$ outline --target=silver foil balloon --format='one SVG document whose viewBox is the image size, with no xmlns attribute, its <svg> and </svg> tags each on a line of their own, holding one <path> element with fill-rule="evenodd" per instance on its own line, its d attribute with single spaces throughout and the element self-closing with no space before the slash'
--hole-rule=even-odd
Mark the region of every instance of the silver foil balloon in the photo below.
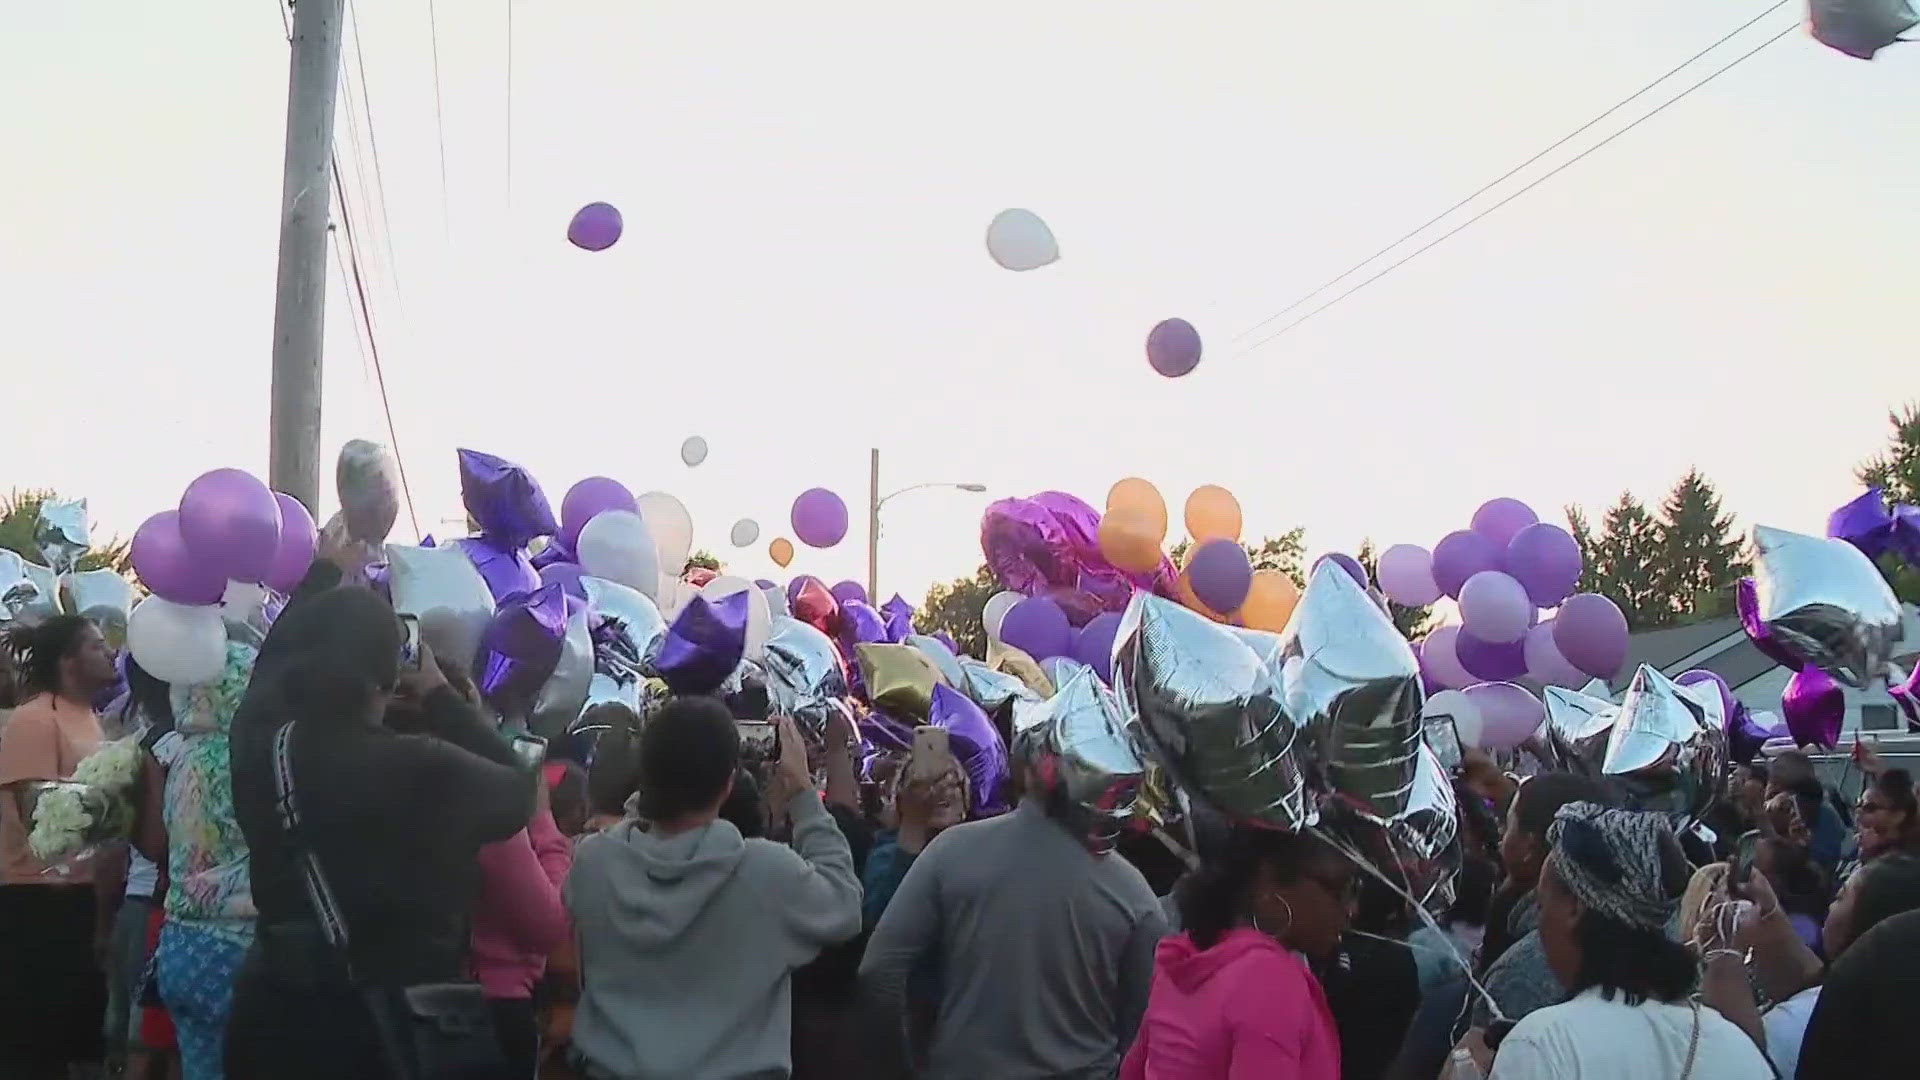
<svg viewBox="0 0 1920 1080">
<path fill-rule="evenodd" d="M 1556 686 L 1546 686 L 1541 693 L 1546 716 L 1543 727 L 1544 747 L 1551 763 L 1557 768 L 1590 776 L 1599 774 L 1614 725 L 1621 709 L 1607 698 Z"/>
<path fill-rule="evenodd" d="M 343 444 L 336 462 L 336 486 L 341 506 L 340 514 L 348 536 L 361 543 L 377 545 L 385 542 L 398 517 L 400 487 L 397 480 L 397 465 L 386 447 L 368 440 L 354 439 Z"/>
<path fill-rule="evenodd" d="M 761 588 L 769 607 L 770 614 L 775 617 L 791 615 L 791 606 L 784 587 L 777 585 L 772 585 Z"/>
<path fill-rule="evenodd" d="M 1623 783 L 1638 809 L 1665 812 L 1686 823 L 1697 821 L 1711 805 L 1722 785 L 1727 760 L 1723 724 L 1714 723 L 1702 699 L 1719 691 L 1709 683 L 1693 693 L 1645 663 L 1637 671 L 1622 700 L 1605 749 L 1601 773 Z"/>
<path fill-rule="evenodd" d="M 130 582 L 111 569 L 70 572 L 61 578 L 65 610 L 88 618 L 96 624 L 112 648 L 118 649 L 125 642 L 127 622 L 134 600 L 134 589 Z"/>
<path fill-rule="evenodd" d="M 11 620 L 34 627 L 51 616 L 62 613 L 57 576 L 49 567 L 22 560 L 20 568 L 20 577 L 7 586 L 4 596 L 0 596 Z"/>
<path fill-rule="evenodd" d="M 1402 810 L 1383 823 L 1342 815 L 1337 825 L 1330 820 L 1321 827 L 1337 845 L 1364 860 L 1382 876 L 1404 889 L 1411 899 L 1435 914 L 1452 905 L 1455 895 L 1453 880 L 1462 862 L 1458 810 L 1450 775 L 1430 749 L 1423 747 L 1416 753 L 1414 775 Z"/>
<path fill-rule="evenodd" d="M 1178 785 L 1227 816 L 1290 830 L 1314 825 L 1318 815 L 1305 783 L 1300 756 L 1306 737 L 1283 708 L 1275 675 L 1233 631 L 1164 598 L 1136 591 L 1122 617 L 1115 639 L 1114 688 L 1122 716 L 1134 716 L 1140 741 Z"/>
<path fill-rule="evenodd" d="M 494 614 L 494 600 L 482 576 L 460 549 L 453 547 L 425 548 L 391 543 L 385 547 L 390 595 L 396 614 L 417 618 L 421 637 L 437 658 L 466 667 L 473 664 L 481 638 Z"/>
<path fill-rule="evenodd" d="M 585 707 L 594 673 L 595 657 L 594 644 L 589 627 L 589 611 L 583 604 L 569 615 L 559 657 L 553 672 L 536 696 L 528 724 L 533 733 L 549 739 L 564 733 Z"/>
<path fill-rule="evenodd" d="M 912 634 L 905 637 L 904 642 L 920 650 L 936 665 L 947 684 L 956 688 L 963 688 L 964 679 L 958 657 L 940 640 L 927 635 Z"/>
<path fill-rule="evenodd" d="M 47 565 L 57 571 L 70 571 L 77 560 L 89 548 L 87 508 L 85 499 L 64 501 L 45 501 L 40 504 L 35 531 L 35 540 Z"/>
<path fill-rule="evenodd" d="M 618 704 L 634 711 L 636 715 L 641 715 L 641 679 L 636 675 L 621 677 L 595 670 L 590 679 L 586 700 L 581 710 L 583 714 L 597 705 L 606 704 Z"/>
<path fill-rule="evenodd" d="M 1321 784 L 1368 818 L 1382 822 L 1397 818 L 1410 803 L 1423 731 L 1419 664 L 1409 644 L 1367 592 L 1332 559 L 1317 566 L 1283 634 L 1282 679 L 1285 706 L 1292 722 L 1308 732 L 1316 755 L 1306 763 L 1313 771 L 1316 788 Z"/>
<path fill-rule="evenodd" d="M 1019 678 L 1011 673 L 996 671 L 983 662 L 969 657 L 957 660 L 963 680 L 954 686 L 985 710 L 993 712 L 1015 701 L 1038 702 L 1043 700 Z"/>
<path fill-rule="evenodd" d="M 19 618 L 23 606 L 39 599 L 39 589 L 27 575 L 25 560 L 15 552 L 0 547 L 0 623 L 11 623 Z"/>
<path fill-rule="evenodd" d="M 1083 663 L 1060 684 L 1052 697 L 1039 706 L 1017 738 L 1016 750 L 1049 798 L 1060 820 L 1083 838 L 1090 850 L 1100 853 L 1111 851 L 1135 809 L 1145 770 L 1130 741 L 1117 697 Z"/>
<path fill-rule="evenodd" d="M 584 575 L 580 580 L 594 618 L 595 641 L 599 645 L 596 669 L 617 675 L 638 677 L 642 660 L 667 629 L 667 621 L 653 600 L 637 590 L 614 581 Z"/>
<path fill-rule="evenodd" d="M 1760 619 L 1784 649 L 1838 681 L 1865 690 L 1884 678 L 1902 636 L 1900 603 L 1875 565 L 1851 543 L 1758 526 L 1753 535 L 1755 594 Z"/>
<path fill-rule="evenodd" d="M 793 717 L 803 730 L 817 739 L 822 738 L 837 701 L 849 693 L 846 677 L 835 643 L 814 626 L 788 616 L 776 615 L 771 621 L 763 664 L 765 668 L 770 705 L 776 712 Z"/>
</svg>

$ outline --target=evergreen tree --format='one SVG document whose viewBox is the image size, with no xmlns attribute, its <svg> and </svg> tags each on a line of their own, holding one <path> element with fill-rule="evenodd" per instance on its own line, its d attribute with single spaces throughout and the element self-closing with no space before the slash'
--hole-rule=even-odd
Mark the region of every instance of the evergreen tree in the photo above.
<svg viewBox="0 0 1920 1080">
<path fill-rule="evenodd" d="M 14 552 L 31 562 L 40 563 L 44 558 L 35 537 L 42 502 L 61 500 L 61 496 L 51 490 L 37 489 L 15 489 L 0 499 L 0 547 Z M 114 537 L 103 547 L 93 547 L 80 555 L 76 562 L 76 570 L 111 569 L 130 579 L 133 575 L 130 558 L 130 543 Z"/>
<path fill-rule="evenodd" d="M 1888 414 L 1893 434 L 1887 450 L 1856 468 L 1856 478 L 1866 486 L 1879 487 L 1890 504 L 1920 504 L 1920 405 L 1909 404 L 1901 412 Z M 1889 553 L 1881 557 L 1880 567 L 1902 601 L 1920 604 L 1920 567 L 1910 566 L 1896 553 Z"/>
<path fill-rule="evenodd" d="M 1660 559 L 1656 566 L 1658 590 L 1670 610 L 1667 621 L 1682 622 L 1733 614 L 1736 583 L 1750 571 L 1750 564 L 1742 556 L 1743 542 L 1733 531 L 1734 515 L 1721 513 L 1721 499 L 1713 487 L 1696 469 L 1690 469 L 1670 492 L 1662 506 L 1659 524 Z"/>
<path fill-rule="evenodd" d="M 1660 591 L 1661 575 L 1659 571 L 1660 530 L 1658 523 L 1631 494 L 1626 492 L 1604 513 L 1599 534 L 1595 536 L 1578 508 L 1568 508 L 1569 522 L 1583 555 L 1584 569 L 1578 586 L 1580 591 L 1601 593 L 1618 604 L 1631 629 L 1638 630 L 1667 624 L 1664 616 L 1671 610 Z"/>
</svg>

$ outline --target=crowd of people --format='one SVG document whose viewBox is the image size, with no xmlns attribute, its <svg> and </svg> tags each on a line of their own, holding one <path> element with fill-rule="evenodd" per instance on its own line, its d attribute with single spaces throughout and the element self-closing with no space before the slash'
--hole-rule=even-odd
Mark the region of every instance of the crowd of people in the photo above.
<svg viewBox="0 0 1920 1080">
<path fill-rule="evenodd" d="M 318 562 L 260 643 L 233 642 L 218 680 L 172 688 L 130 665 L 119 700 L 95 710 L 119 678 L 107 641 L 86 619 L 60 615 L 10 633 L 0 781 L 0 1075 L 28 1080 L 101 1075 L 192 1080 L 805 1078 L 1251 1080 L 1886 1077 L 1912 1075 L 1916 1052 L 1902 1019 L 1920 984 L 1920 814 L 1911 777 L 1863 752 L 1864 794 L 1848 806 L 1797 751 L 1736 769 L 1703 828 L 1640 810 L 1604 778 L 1548 772 L 1517 780 L 1474 751 L 1456 772 L 1463 856 L 1446 911 L 1423 912 L 1321 835 L 1253 827 L 1193 811 L 1181 842 L 1129 831 L 1112 852 L 1090 851 L 1040 768 L 1016 767 L 1011 811 L 970 821 L 952 775 L 861 769 L 853 720 L 840 716 L 817 738 L 781 718 L 772 755 L 756 757 L 723 699 L 673 697 L 646 714 L 602 703 L 537 755 L 491 720 L 462 669 L 410 644 L 387 601 Z M 109 738 L 138 740 L 144 777 L 131 840 L 48 866 L 27 845 L 36 796 Z"/>
</svg>

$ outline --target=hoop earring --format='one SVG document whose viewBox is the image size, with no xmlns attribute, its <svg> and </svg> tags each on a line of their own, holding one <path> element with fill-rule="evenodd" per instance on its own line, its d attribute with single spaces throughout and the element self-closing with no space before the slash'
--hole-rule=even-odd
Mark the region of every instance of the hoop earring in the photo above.
<svg viewBox="0 0 1920 1080">
<path fill-rule="evenodd" d="M 1277 941 L 1282 941 L 1285 933 L 1290 930 L 1293 919 L 1293 914 L 1290 903 L 1285 897 L 1278 894 L 1273 894 L 1272 898 L 1281 902 L 1286 911 L 1287 921 L 1280 932 L 1276 934 L 1267 931 L 1261 926 L 1256 912 L 1251 915 L 1251 921 L 1254 928 L 1259 932 Z"/>
</svg>

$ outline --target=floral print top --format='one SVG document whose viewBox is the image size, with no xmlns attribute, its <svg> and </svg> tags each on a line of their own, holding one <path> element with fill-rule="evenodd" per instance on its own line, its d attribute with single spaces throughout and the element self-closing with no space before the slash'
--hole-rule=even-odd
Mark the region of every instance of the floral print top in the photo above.
<svg viewBox="0 0 1920 1080">
<path fill-rule="evenodd" d="M 169 884 L 165 904 L 166 918 L 204 923 L 248 937 L 257 913 L 250 892 L 248 850 L 234 811 L 229 755 L 229 728 L 246 690 L 258 650 L 251 645 L 229 641 L 225 668 L 213 682 L 189 687 L 173 687 L 171 698 L 177 729 L 183 741 L 165 782 L 164 818 L 169 840 L 168 859 Z"/>
</svg>

